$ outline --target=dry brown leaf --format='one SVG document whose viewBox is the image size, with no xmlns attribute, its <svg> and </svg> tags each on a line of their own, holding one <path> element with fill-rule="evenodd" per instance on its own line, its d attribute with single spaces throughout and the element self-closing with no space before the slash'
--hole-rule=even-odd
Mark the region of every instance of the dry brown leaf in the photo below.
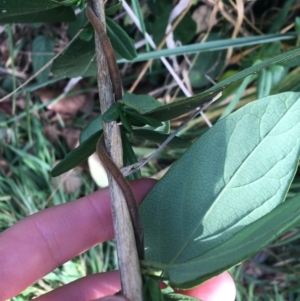
<svg viewBox="0 0 300 301">
<path fill-rule="evenodd" d="M 64 128 L 62 132 L 62 135 L 66 141 L 67 144 L 69 148 L 70 149 L 72 150 L 73 149 L 79 145 L 79 136 L 81 131 L 78 129 L 71 127 L 66 127 L 68 128 Z"/>
<path fill-rule="evenodd" d="M 87 96 L 83 94 L 81 95 L 75 95 L 62 98 L 61 100 L 55 103 L 48 105 L 47 108 L 61 114 L 74 115 L 79 111 L 85 111 L 89 106 L 90 108 L 91 97 L 87 97 Z M 61 92 L 56 90 L 44 89 L 39 89 L 36 93 L 40 98 L 43 103 L 45 103 L 52 99 L 61 95 Z"/>
<path fill-rule="evenodd" d="M 80 188 L 82 184 L 81 175 L 81 169 L 79 168 L 75 168 L 60 176 L 51 179 L 52 186 L 53 185 L 56 189 L 57 190 L 61 187 L 62 187 L 65 193 L 70 194 L 74 193 Z"/>
<path fill-rule="evenodd" d="M 11 176 L 11 172 L 10 167 L 5 159 L 2 158 L 0 154 L 0 169 L 3 174 L 7 176 L 5 177 L 9 177 Z"/>
<path fill-rule="evenodd" d="M 8 101 L 1 102 L 0 105 L 0 112 L 2 112 L 10 116 L 12 115 L 12 105 L 11 100 L 6 100 Z"/>
<path fill-rule="evenodd" d="M 212 8 L 210 6 L 206 5 L 201 5 L 193 12 L 192 17 L 194 21 L 195 21 L 197 25 L 197 29 L 196 32 L 198 33 L 207 31 L 209 26 L 210 18 L 212 12 Z M 213 26 L 216 22 L 216 20 L 215 18 Z"/>
<path fill-rule="evenodd" d="M 50 125 L 46 125 L 43 130 L 43 133 L 47 140 L 48 139 L 50 142 L 55 143 L 58 139 L 59 133 L 56 127 L 57 126 Z"/>
</svg>

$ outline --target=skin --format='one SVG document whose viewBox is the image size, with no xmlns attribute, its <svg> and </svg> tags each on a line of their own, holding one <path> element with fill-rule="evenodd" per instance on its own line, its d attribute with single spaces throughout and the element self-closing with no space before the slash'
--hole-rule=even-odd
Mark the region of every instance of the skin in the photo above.
<svg viewBox="0 0 300 301">
<path fill-rule="evenodd" d="M 0 301 L 4 301 L 15 296 L 42 277 L 69 260 L 97 244 L 113 238 L 114 234 L 110 206 L 109 189 L 104 189 L 75 201 L 46 209 L 25 218 L 0 234 Z M 67 300 L 78 301 L 100 300 L 113 301 L 127 300 L 116 296 L 100 299 L 113 295 L 120 290 L 120 281 L 118 271 L 104 273 L 87 276 L 52 291 L 36 299 L 38 301 L 63 301 Z M 184 293 L 206 301 L 233 301 L 235 297 L 235 287 L 232 279 L 227 272 L 208 281 L 199 287 Z M 156 182 L 152 179 L 142 179 L 130 183 L 139 203 Z"/>
</svg>

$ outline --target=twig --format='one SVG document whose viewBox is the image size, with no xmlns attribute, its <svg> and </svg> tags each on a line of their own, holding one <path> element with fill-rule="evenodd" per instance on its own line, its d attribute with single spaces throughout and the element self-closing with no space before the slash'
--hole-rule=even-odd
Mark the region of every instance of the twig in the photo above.
<svg viewBox="0 0 300 301">
<path fill-rule="evenodd" d="M 116 182 L 111 175 L 108 175 L 110 189 L 112 213 L 116 240 L 117 244 L 118 260 L 121 277 L 121 282 L 123 294 L 132 301 L 142 301 L 142 284 L 139 261 L 135 247 L 135 240 L 130 217 L 126 202 L 121 190 Z M 114 103 L 113 89 L 105 56 L 99 38 L 95 34 L 95 40 L 97 60 L 99 99 L 101 99 L 100 105 L 102 114 Z M 116 122 L 104 123 L 103 127 L 105 138 L 106 149 L 111 158 L 118 167 L 122 166 L 122 146 L 119 128 Z M 92 0 L 93 8 L 94 12 L 105 29 L 104 1 Z"/>
</svg>

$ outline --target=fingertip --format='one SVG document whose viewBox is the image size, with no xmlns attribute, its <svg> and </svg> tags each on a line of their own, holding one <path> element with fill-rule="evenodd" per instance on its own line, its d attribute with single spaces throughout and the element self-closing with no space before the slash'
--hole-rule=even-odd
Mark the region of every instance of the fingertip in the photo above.
<svg viewBox="0 0 300 301">
<path fill-rule="evenodd" d="M 149 178 L 143 178 L 138 180 L 132 181 L 130 182 L 130 186 L 131 186 L 134 193 L 138 202 L 141 203 L 142 201 L 148 193 L 156 183 L 157 181 L 153 179 Z"/>
<path fill-rule="evenodd" d="M 199 286 L 189 290 L 175 290 L 177 292 L 197 298 L 203 301 L 234 301 L 236 296 L 236 289 L 235 284 L 231 276 L 228 272 L 225 272 L 207 281 Z"/>
</svg>

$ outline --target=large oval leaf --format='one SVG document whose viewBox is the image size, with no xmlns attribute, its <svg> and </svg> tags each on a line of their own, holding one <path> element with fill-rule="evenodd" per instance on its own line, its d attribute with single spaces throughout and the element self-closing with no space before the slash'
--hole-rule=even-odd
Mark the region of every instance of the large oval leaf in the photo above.
<svg viewBox="0 0 300 301">
<path fill-rule="evenodd" d="M 221 120 L 198 140 L 154 187 L 141 205 L 141 212 L 145 234 L 146 260 L 161 264 L 169 268 L 176 265 L 190 262 L 192 259 L 199 258 L 214 248 L 222 244 L 245 227 L 267 214 L 283 201 L 296 170 L 300 151 L 300 93 L 294 93 L 290 92 L 267 97 L 254 102 Z"/>
<path fill-rule="evenodd" d="M 298 224 L 300 220 L 300 193 L 296 196 L 280 205 L 263 217 L 247 226 L 224 243 L 210 250 L 204 254 L 189 261 L 179 264 L 171 265 L 160 265 L 150 262 L 142 262 L 142 266 L 149 268 L 165 271 L 161 277 L 169 279 L 172 286 L 185 289 L 193 287 L 228 269 L 253 255 L 261 249 L 269 244 L 275 239 L 279 237 L 289 229 Z"/>
</svg>

